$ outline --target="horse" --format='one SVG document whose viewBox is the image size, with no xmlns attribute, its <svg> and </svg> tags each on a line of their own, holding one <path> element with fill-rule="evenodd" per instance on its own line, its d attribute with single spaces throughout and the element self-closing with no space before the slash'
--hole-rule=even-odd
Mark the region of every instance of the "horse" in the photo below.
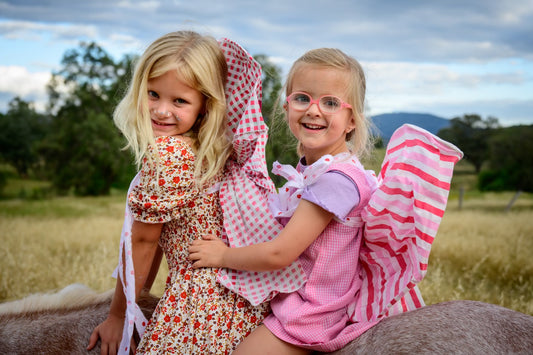
<svg viewBox="0 0 533 355">
<path fill-rule="evenodd" d="M 511 354 L 533 354 L 533 317 L 513 310 L 496 305 L 477 301 L 463 300 L 455 300 L 430 305 L 411 311 L 385 318 L 340 350 L 329 354 L 332 355 L 375 354 L 466 354 L 470 355 Z"/>
<path fill-rule="evenodd" d="M 419 309 L 385 318 L 340 350 L 328 354 L 330 355 L 383 354 L 533 354 L 533 317 L 519 312 L 496 305 L 477 301 L 455 300 L 426 306 Z M 30 295 L 23 299 L 0 304 L 0 354 L 100 354 L 99 344 L 88 353 L 86 349 L 90 335 L 95 327 L 107 317 L 113 291 L 98 293 L 83 285 L 73 284 L 56 293 Z M 139 305 L 148 319 L 158 303 L 158 298 L 148 293 L 140 295 Z"/>
<path fill-rule="evenodd" d="M 90 352 L 86 350 L 90 336 L 95 327 L 107 318 L 114 290 L 99 293 L 82 284 L 72 284 L 55 293 L 34 294 L 20 300 L 13 301 L 0 304 L 0 354 L 20 355 L 33 354 L 100 354 L 100 342 Z M 151 294 L 142 293 L 138 303 L 145 316 L 149 319 L 155 308 L 159 299 Z"/>
</svg>

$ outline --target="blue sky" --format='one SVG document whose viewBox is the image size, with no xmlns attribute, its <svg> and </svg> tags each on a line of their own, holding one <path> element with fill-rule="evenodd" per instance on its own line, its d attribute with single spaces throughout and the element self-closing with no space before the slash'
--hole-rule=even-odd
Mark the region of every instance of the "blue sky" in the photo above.
<svg viewBox="0 0 533 355">
<path fill-rule="evenodd" d="M 81 41 L 95 41 L 117 60 L 127 53 L 140 54 L 149 43 L 164 33 L 182 29 L 190 29 L 219 38 L 228 37 L 238 42 L 252 54 L 266 54 L 283 69 L 284 76 L 292 62 L 307 50 L 319 47 L 337 47 L 359 60 L 367 74 L 367 114 L 372 115 L 397 111 L 431 113 L 446 119 L 471 113 L 498 118 L 502 125 L 533 124 L 533 0 L 408 0 L 331 0 L 271 0 L 259 2 L 244 0 L 143 0 L 96 0 L 80 2 L 69 0 L 0 0 L 0 111 L 5 112 L 8 102 L 16 96 L 35 103 L 38 109 L 42 109 L 47 99 L 45 88 L 52 71 L 59 69 L 62 56 L 68 49 L 77 48 Z"/>
</svg>

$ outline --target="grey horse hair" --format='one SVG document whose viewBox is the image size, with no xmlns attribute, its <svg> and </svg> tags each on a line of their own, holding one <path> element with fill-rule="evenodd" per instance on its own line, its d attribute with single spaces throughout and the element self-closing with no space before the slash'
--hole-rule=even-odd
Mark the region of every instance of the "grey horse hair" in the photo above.
<svg viewBox="0 0 533 355">
<path fill-rule="evenodd" d="M 476 301 L 457 300 L 426 306 L 417 310 L 386 318 L 341 349 L 330 354 L 335 355 L 378 354 L 533 354 L 533 317 L 504 307 Z M 98 293 L 85 286 L 74 284 L 56 293 L 32 295 L 20 300 L 0 304 L 0 354 L 100 354 L 99 344 L 90 352 L 85 351 L 89 337 L 95 327 L 107 317 L 113 292 Z M 139 300 L 139 304 L 148 319 L 158 303 L 158 297 L 144 293 Z"/>
</svg>

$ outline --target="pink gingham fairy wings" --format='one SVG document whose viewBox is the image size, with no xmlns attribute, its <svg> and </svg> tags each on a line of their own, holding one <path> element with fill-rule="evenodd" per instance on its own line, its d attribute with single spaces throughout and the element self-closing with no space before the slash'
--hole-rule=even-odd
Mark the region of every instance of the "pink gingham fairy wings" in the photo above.
<svg viewBox="0 0 533 355">
<path fill-rule="evenodd" d="M 378 179 L 379 186 L 370 199 L 369 203 L 362 213 L 362 218 L 365 223 L 364 237 L 362 243 L 360 257 L 363 285 L 355 303 L 348 310 L 353 321 L 373 320 L 385 316 L 392 315 L 422 307 L 424 303 L 417 285 L 426 275 L 430 250 L 446 208 L 454 166 L 463 156 L 462 152 L 456 147 L 419 127 L 407 124 L 396 130 L 390 140 Z"/>
<path fill-rule="evenodd" d="M 227 171 L 220 189 L 220 198 L 228 244 L 232 247 L 237 247 L 260 243 L 273 239 L 281 232 L 282 226 L 275 220 L 268 206 L 268 196 L 275 191 L 274 185 L 269 177 L 265 157 L 265 148 L 268 137 L 268 128 L 264 122 L 261 111 L 261 67 L 245 50 L 236 43 L 227 39 L 222 39 L 220 43 L 228 65 L 228 81 L 226 85 L 228 128 L 232 134 L 234 154 L 227 163 Z M 270 299 L 279 292 L 288 293 L 296 290 L 302 286 L 305 281 L 305 275 L 300 264 L 297 260 L 286 268 L 270 272 L 255 272 L 220 269 L 218 279 L 224 286 L 246 298 L 255 306 Z"/>
</svg>

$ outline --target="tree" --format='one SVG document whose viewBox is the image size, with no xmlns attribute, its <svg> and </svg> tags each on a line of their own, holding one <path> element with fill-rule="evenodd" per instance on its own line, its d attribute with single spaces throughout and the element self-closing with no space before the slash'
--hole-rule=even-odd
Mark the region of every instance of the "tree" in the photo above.
<svg viewBox="0 0 533 355">
<path fill-rule="evenodd" d="M 480 190 L 497 190 L 495 191 L 509 190 L 533 192 L 533 125 L 528 126 L 514 126 L 497 130 L 489 140 L 489 166 L 487 170 L 482 171 L 479 178 L 479 186 Z"/>
<path fill-rule="evenodd" d="M 51 125 L 51 134 L 41 143 L 40 149 L 46 157 L 50 180 L 59 192 L 67 192 L 72 188 L 77 195 L 97 195 L 108 194 L 113 183 L 118 180 L 128 180 L 131 176 L 131 157 L 120 149 L 126 144 L 112 120 L 113 110 L 122 94 L 121 89 L 127 82 L 126 77 L 130 74 L 131 58 L 127 57 L 119 63 L 115 63 L 107 53 L 94 43 L 82 43 L 79 48 L 67 51 L 62 60 L 63 69 L 54 74 L 48 88 L 50 100 L 49 105 L 50 112 L 54 113 Z M 129 173 L 129 177 L 124 179 L 123 176 Z"/>
<path fill-rule="evenodd" d="M 265 121 L 269 127 L 269 139 L 266 148 L 266 156 L 267 166 L 271 177 L 276 186 L 280 186 L 285 182 L 284 178 L 275 175 L 270 172 L 274 161 L 278 161 L 284 164 L 288 164 L 295 165 L 298 161 L 298 156 L 296 152 L 296 141 L 284 120 L 284 113 L 280 102 L 282 91 L 281 72 L 281 68 L 272 63 L 266 55 L 260 54 L 253 57 L 262 65 L 262 91 L 263 95 L 262 112 Z"/>
<path fill-rule="evenodd" d="M 450 127 L 442 129 L 438 132 L 438 136 L 456 145 L 463 151 L 465 158 L 473 164 L 477 173 L 479 173 L 483 164 L 489 157 L 488 146 L 488 140 L 491 135 L 499 126 L 498 119 L 493 117 L 489 117 L 484 120 L 477 114 L 467 114 L 462 117 L 456 117 L 452 119 Z"/>
<path fill-rule="evenodd" d="M 27 177 L 30 171 L 38 174 L 39 166 L 41 159 L 37 152 L 37 146 L 46 134 L 49 121 L 49 117 L 45 115 L 37 113 L 34 108 L 33 104 L 24 101 L 16 96 L 9 104 L 7 113 L 0 116 L 0 156 L 3 161 L 12 165 L 21 177 Z"/>
</svg>

